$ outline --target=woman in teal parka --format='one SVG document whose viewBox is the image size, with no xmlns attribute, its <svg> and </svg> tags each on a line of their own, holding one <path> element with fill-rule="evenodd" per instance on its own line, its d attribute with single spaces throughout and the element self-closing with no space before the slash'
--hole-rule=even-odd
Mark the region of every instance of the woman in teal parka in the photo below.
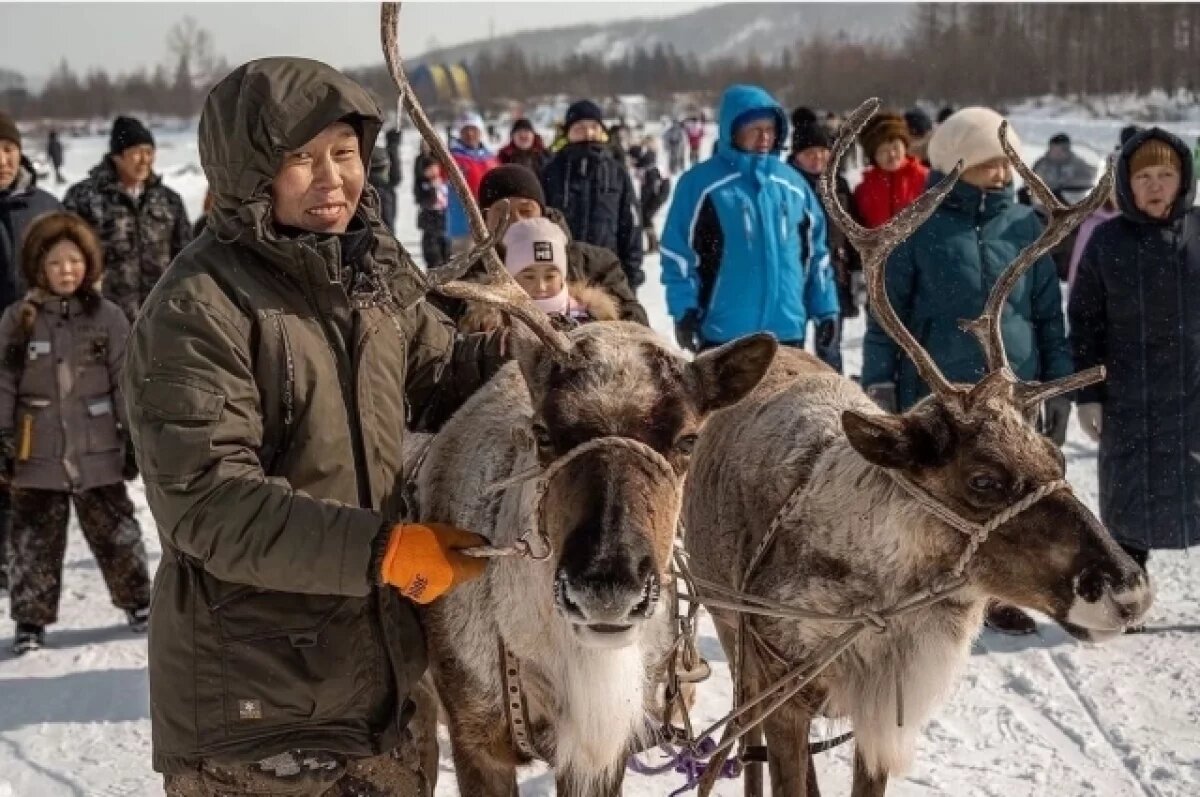
<svg viewBox="0 0 1200 797">
<path fill-rule="evenodd" d="M 985 375 L 985 362 L 979 343 L 959 327 L 959 321 L 980 315 L 993 284 L 1024 247 L 1036 240 L 1043 225 L 1032 209 L 1015 202 L 1011 169 L 999 144 L 998 129 L 1003 117 L 986 108 L 966 108 L 951 116 L 935 133 L 928 150 L 934 169 L 929 178 L 931 187 L 961 159 L 965 169 L 958 183 L 933 215 L 892 254 L 885 268 L 888 295 L 899 316 L 951 381 L 974 383 Z M 1046 381 L 1074 372 L 1064 328 L 1061 290 L 1053 261 L 1046 256 L 1029 270 L 1010 293 L 1001 326 L 1010 364 L 1020 379 Z M 929 393 L 912 364 L 871 317 L 865 339 L 862 383 L 869 393 L 888 408 L 901 412 Z M 1044 431 L 1061 443 L 1069 415 L 1070 399 L 1063 399 L 1047 411 Z M 1011 129 L 1008 136 L 1018 150 L 1020 145 Z"/>
<path fill-rule="evenodd" d="M 951 382 L 976 383 L 986 374 L 983 352 L 975 338 L 960 329 L 959 322 L 980 316 L 992 286 L 1022 249 L 1038 238 L 1043 226 L 1033 210 L 1015 202 L 1011 168 L 999 144 L 998 131 L 1003 118 L 987 108 L 966 108 L 949 117 L 937 130 L 929 144 L 932 186 L 961 159 L 965 168 L 962 177 L 931 217 L 894 251 L 886 265 L 886 289 L 897 314 Z M 1031 267 L 1010 292 L 1002 319 L 1002 333 L 1010 365 L 1021 380 L 1050 381 L 1073 373 L 1073 361 L 1065 335 L 1061 291 L 1054 261 L 1047 255 Z M 868 394 L 887 410 L 903 411 L 929 393 L 910 362 L 871 316 L 865 338 L 862 383 Z M 1014 606 L 995 604 L 988 609 L 987 624 L 994 630 L 1015 635 L 1036 631 L 1034 620 Z M 1041 420 L 1042 431 L 1061 445 L 1065 439 L 1071 404 L 1067 396 L 1048 401 Z M 1009 136 L 1018 152 L 1021 147 L 1011 130 Z"/>
</svg>

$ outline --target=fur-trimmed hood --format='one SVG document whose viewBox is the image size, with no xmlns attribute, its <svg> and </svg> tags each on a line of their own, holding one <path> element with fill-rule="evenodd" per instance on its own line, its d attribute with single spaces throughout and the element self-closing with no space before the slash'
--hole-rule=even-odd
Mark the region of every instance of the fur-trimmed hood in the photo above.
<svg viewBox="0 0 1200 797">
<path fill-rule="evenodd" d="M 601 287 L 572 282 L 567 285 L 571 301 L 572 315 L 575 320 L 582 322 L 620 321 L 620 309 L 617 299 Z M 458 320 L 458 330 L 465 334 L 490 331 L 510 325 L 509 318 L 495 307 L 476 302 L 466 302 L 466 308 Z"/>
</svg>

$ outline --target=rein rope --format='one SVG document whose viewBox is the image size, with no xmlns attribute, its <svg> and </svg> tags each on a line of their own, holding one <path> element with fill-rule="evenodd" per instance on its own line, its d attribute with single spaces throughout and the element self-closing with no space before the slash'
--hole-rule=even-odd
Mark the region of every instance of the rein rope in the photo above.
<svg viewBox="0 0 1200 797">
<path fill-rule="evenodd" d="M 680 550 L 675 560 L 679 578 L 687 587 L 687 592 L 678 592 L 678 598 L 713 609 L 737 612 L 736 639 L 731 664 L 731 675 L 734 681 L 734 705 L 731 711 L 696 735 L 689 733 L 689 760 L 707 761 L 698 780 L 689 776 L 689 787 L 697 785 L 702 796 L 710 793 L 717 779 L 726 777 L 732 749 L 753 729 L 809 685 L 866 631 L 884 634 L 893 619 L 931 606 L 945 599 L 966 585 L 965 571 L 990 534 L 1058 490 L 1071 490 L 1067 481 L 1059 479 L 1041 485 L 981 524 L 960 515 L 904 474 L 885 469 L 895 484 L 927 513 L 967 537 L 967 544 L 953 567 L 922 590 L 884 610 L 860 610 L 847 614 L 835 614 L 792 606 L 744 591 L 787 521 L 809 495 L 811 480 L 796 487 L 773 519 L 736 587 L 732 588 L 692 575 L 685 554 Z M 819 647 L 807 661 L 792 668 L 749 700 L 742 694 L 746 636 L 761 645 L 762 640 L 747 627 L 747 615 L 842 624 L 851 626 Z M 896 676 L 897 725 L 903 725 L 903 687 Z M 704 743 L 723 727 L 725 731 L 719 746 Z M 732 758 L 735 763 L 746 759 L 744 746 L 742 754 Z M 829 745 L 809 746 L 812 751 Z"/>
</svg>

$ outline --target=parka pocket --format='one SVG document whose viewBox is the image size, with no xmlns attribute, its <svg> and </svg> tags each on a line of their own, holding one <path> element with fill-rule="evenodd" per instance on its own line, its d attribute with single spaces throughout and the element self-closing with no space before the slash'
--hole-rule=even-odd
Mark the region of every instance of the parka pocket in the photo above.
<svg viewBox="0 0 1200 797">
<path fill-rule="evenodd" d="M 143 383 L 131 412 L 139 439 L 139 464 L 145 481 L 164 483 L 185 482 L 209 465 L 212 457 L 211 444 L 216 426 L 221 417 L 225 402 L 225 396 L 208 387 L 180 378 L 155 378 Z"/>
<path fill-rule="evenodd" d="M 111 395 L 102 395 L 82 399 L 86 416 L 87 448 L 88 453 L 108 452 L 120 449 L 121 444 L 117 429 L 117 422 Z"/>
<path fill-rule="evenodd" d="M 309 595 L 252 589 L 231 592 L 212 608 L 221 649 L 226 720 L 231 731 L 259 733 L 268 728 L 308 722 L 361 718 L 367 713 L 364 698 L 368 685 L 364 667 L 371 653 L 361 647 L 370 638 L 364 600 L 338 596 Z"/>
</svg>

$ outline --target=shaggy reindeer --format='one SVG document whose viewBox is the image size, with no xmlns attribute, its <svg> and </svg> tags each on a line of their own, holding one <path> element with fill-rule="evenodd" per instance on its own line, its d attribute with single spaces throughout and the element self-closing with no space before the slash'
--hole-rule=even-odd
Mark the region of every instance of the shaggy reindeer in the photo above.
<svg viewBox="0 0 1200 797">
<path fill-rule="evenodd" d="M 644 326 L 615 322 L 557 331 L 490 252 L 484 262 L 491 285 L 431 282 L 450 296 L 492 304 L 519 318 L 535 335 L 510 338 L 516 357 L 458 411 L 420 455 L 407 450 L 421 519 L 448 523 L 486 535 L 495 547 L 489 554 L 516 550 L 532 555 L 495 558 L 485 576 L 436 601 L 424 613 L 434 684 L 447 716 L 459 791 L 471 797 L 511 797 L 517 793 L 516 768 L 537 757 L 554 767 L 560 795 L 611 797 L 620 793 L 627 756 L 649 735 L 648 714 L 655 702 L 653 685 L 673 640 L 670 613 L 659 597 L 668 576 L 686 466 L 704 418 L 748 395 L 767 370 L 778 346 L 770 336 L 750 336 L 686 362 Z M 459 187 L 462 179 L 410 91 L 396 51 L 397 6 L 384 3 L 383 36 L 388 63 L 416 124 Z M 481 216 L 469 193 L 460 191 L 478 239 L 485 238 Z"/>
<path fill-rule="evenodd" d="M 883 796 L 889 775 L 908 766 L 922 725 L 954 684 L 981 626 L 985 603 L 992 597 L 1046 613 L 1082 639 L 1110 638 L 1146 613 L 1152 599 L 1147 576 L 1118 548 L 1103 526 L 1064 483 L 1065 461 L 1053 443 L 1036 432 L 1029 417 L 1041 401 L 1103 377 L 1089 371 L 1052 384 L 1020 384 L 1007 366 L 998 321 L 1007 296 L 1024 271 L 1104 199 L 1111 183 L 1111 169 L 1089 198 L 1073 208 L 1059 204 L 1009 147 L 1001 128 L 1006 154 L 1054 216 L 1040 240 L 1020 254 L 995 284 L 981 318 L 965 326 L 983 345 L 989 373 L 977 386 L 950 384 L 891 309 L 884 286 L 883 264 L 889 252 L 927 218 L 957 178 L 957 171 L 884 228 L 868 232 L 851 221 L 827 184 L 822 186 L 823 201 L 864 256 L 872 312 L 917 366 L 932 395 L 901 416 L 884 413 L 854 384 L 802 352 L 782 351 L 751 397 L 709 421 L 695 451 L 684 504 L 685 542 L 696 579 L 784 604 L 842 616 L 887 609 L 932 586 L 945 585 L 961 562 L 960 586 L 943 599 L 894 618 L 878 633 L 864 631 L 818 676 L 764 721 L 774 797 L 811 797 L 818 792 L 807 749 L 810 721 L 817 714 L 850 719 L 856 739 L 853 797 Z M 847 626 L 830 622 L 744 615 L 741 635 L 736 613 L 713 609 L 721 642 L 731 661 L 741 660 L 739 687 L 749 699 L 846 632 Z M 836 174 L 839 161 L 878 103 L 863 105 L 847 124 L 826 174 Z M 759 555 L 755 553 L 779 513 L 779 534 Z M 760 561 L 746 581 L 752 556 Z"/>
</svg>

